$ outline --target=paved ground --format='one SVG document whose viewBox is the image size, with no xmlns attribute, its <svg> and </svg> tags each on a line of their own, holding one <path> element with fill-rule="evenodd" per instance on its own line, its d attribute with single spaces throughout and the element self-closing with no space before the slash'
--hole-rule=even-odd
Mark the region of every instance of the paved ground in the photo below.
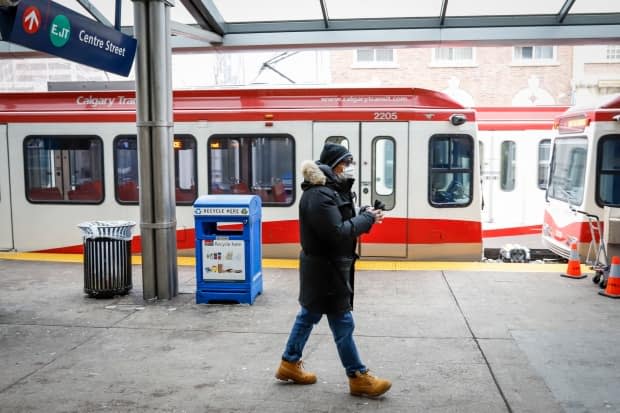
<svg viewBox="0 0 620 413">
<path fill-rule="evenodd" d="M 308 342 L 305 365 L 317 373 L 320 380 L 313 386 L 297 386 L 276 381 L 273 375 L 297 309 L 297 271 L 293 269 L 264 269 L 264 292 L 253 305 L 197 305 L 194 301 L 195 284 L 193 267 L 179 267 L 180 294 L 172 300 L 148 304 L 142 301 L 140 266 L 134 266 L 134 288 L 127 297 L 104 300 L 90 299 L 83 294 L 82 265 L 73 263 L 24 262 L 0 260 L 0 412 L 368 412 L 620 412 L 620 301 L 597 295 L 598 287 L 588 280 L 568 280 L 555 273 L 531 273 L 439 270 L 421 271 L 364 271 L 358 272 L 356 302 L 357 341 L 362 357 L 375 373 L 393 380 L 393 389 L 378 401 L 348 396 L 348 387 L 325 320 L 321 322 Z"/>
</svg>

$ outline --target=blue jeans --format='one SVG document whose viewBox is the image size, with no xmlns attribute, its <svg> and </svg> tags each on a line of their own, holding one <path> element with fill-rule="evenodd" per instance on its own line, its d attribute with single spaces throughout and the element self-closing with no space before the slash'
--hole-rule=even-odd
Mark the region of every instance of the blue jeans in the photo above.
<svg viewBox="0 0 620 413">
<path fill-rule="evenodd" d="M 353 333 L 355 325 L 351 311 L 341 313 L 327 314 L 328 322 L 336 344 L 339 356 L 348 376 L 354 376 L 355 371 L 366 372 L 368 368 L 361 362 L 353 337 Z M 282 359 L 291 362 L 298 362 L 302 357 L 302 352 L 314 326 L 321 320 L 323 314 L 309 312 L 306 308 L 301 307 L 291 331 Z"/>
</svg>

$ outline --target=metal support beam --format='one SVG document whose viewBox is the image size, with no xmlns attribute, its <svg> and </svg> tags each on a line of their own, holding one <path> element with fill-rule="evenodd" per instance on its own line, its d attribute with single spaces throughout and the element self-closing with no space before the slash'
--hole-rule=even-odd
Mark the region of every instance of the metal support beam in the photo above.
<svg viewBox="0 0 620 413">
<path fill-rule="evenodd" d="M 439 26 L 443 26 L 445 21 L 448 4 L 448 1 L 450 0 L 442 0 L 442 4 L 439 19 Z"/>
<path fill-rule="evenodd" d="M 326 3 L 325 5 L 325 0 L 320 0 L 320 2 L 323 18 L 324 24 L 326 29 L 330 28 L 329 27 L 329 18 Z"/>
<path fill-rule="evenodd" d="M 566 0 L 564 4 L 558 14 L 557 19 L 558 23 L 563 23 L 564 20 L 575 2 L 575 0 Z"/>
<path fill-rule="evenodd" d="M 224 35 L 226 31 L 225 27 L 226 24 L 212 0 L 180 0 L 183 5 L 196 21 L 201 28 L 208 31 L 211 31 L 219 35 Z"/>
<path fill-rule="evenodd" d="M 192 39 L 201 41 L 207 43 L 222 44 L 222 36 L 215 33 L 191 26 L 177 22 L 171 20 L 170 25 L 172 34 L 181 36 Z"/>
<path fill-rule="evenodd" d="M 115 22 L 114 26 L 117 31 L 119 31 L 121 27 L 122 7 L 122 0 L 116 0 L 115 11 Z"/>
<path fill-rule="evenodd" d="M 112 23 L 106 18 L 104 14 L 99 11 L 89 0 L 77 0 L 78 3 L 96 20 L 101 23 L 105 25 L 110 27 L 114 27 Z"/>
<path fill-rule="evenodd" d="M 143 296 L 145 300 L 162 299 L 170 299 L 178 295 L 178 283 L 176 237 L 176 212 L 174 184 L 172 93 L 170 31 L 170 4 L 165 0 L 134 0 L 135 31 L 139 44 L 136 62 L 136 99 L 138 139 L 138 150 L 140 170 L 140 203 L 142 252 Z"/>
</svg>

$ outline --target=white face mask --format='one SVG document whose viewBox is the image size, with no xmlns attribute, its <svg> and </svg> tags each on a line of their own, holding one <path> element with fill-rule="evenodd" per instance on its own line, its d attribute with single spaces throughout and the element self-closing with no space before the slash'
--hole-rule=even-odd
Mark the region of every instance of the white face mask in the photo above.
<svg viewBox="0 0 620 413">
<path fill-rule="evenodd" d="M 343 177 L 349 179 L 355 179 L 356 168 L 355 167 L 353 164 L 348 164 L 350 165 L 346 166 L 342 173 Z"/>
</svg>

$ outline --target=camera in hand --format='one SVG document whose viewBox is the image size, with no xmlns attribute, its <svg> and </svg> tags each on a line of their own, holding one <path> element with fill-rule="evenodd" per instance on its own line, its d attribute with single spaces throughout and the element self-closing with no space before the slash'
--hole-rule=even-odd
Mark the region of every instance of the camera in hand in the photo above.
<svg viewBox="0 0 620 413">
<path fill-rule="evenodd" d="M 385 210 L 386 204 L 379 200 L 380 199 L 375 199 L 373 207 L 376 210 Z"/>
</svg>

